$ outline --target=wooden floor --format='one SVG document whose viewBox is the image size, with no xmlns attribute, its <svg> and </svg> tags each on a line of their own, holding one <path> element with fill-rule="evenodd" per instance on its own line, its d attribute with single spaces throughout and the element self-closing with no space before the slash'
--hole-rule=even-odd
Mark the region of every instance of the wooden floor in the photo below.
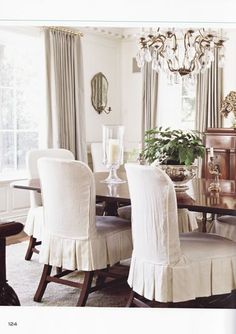
<svg viewBox="0 0 236 334">
<path fill-rule="evenodd" d="M 29 239 L 29 236 L 23 231 L 21 232 L 20 233 L 6 238 L 6 244 L 9 245 L 19 243 L 21 242 Z"/>
</svg>

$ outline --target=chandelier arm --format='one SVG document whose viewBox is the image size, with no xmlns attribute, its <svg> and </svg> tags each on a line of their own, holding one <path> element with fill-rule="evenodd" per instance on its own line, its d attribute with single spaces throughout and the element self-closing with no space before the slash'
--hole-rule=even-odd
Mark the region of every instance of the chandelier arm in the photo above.
<svg viewBox="0 0 236 334">
<path fill-rule="evenodd" d="M 199 44 L 199 48 L 201 53 L 201 57 L 202 57 L 206 49 L 206 45 L 202 44 L 207 41 L 203 40 L 201 40 Z"/>
<path fill-rule="evenodd" d="M 196 53 L 200 53 L 198 52 L 201 51 L 200 46 L 200 41 L 199 40 L 201 36 L 199 35 L 197 36 L 196 36 L 193 43 Z"/>
<path fill-rule="evenodd" d="M 163 40 L 159 37 L 161 36 L 157 36 L 152 42 L 151 40 L 149 44 L 148 42 L 148 47 L 150 47 L 154 45 L 155 47 L 155 43 L 156 45 L 159 41 L 161 44 L 164 44 Z"/>
<path fill-rule="evenodd" d="M 201 29 L 198 30 L 200 35 L 204 40 L 206 37 L 201 31 Z M 203 27 L 202 29 L 205 34 L 205 30 Z"/>
<path fill-rule="evenodd" d="M 193 56 L 195 57 L 191 60 L 190 64 L 189 69 L 191 72 L 194 71 L 196 65 L 195 60 L 196 60 L 196 56 Z"/>
<path fill-rule="evenodd" d="M 172 61 L 168 59 L 167 62 L 168 67 L 170 71 L 171 72 L 175 72 L 179 70 L 174 68 L 173 69 L 172 62 Z"/>
<path fill-rule="evenodd" d="M 159 62 L 154 64 L 153 69 L 158 71 L 162 68 L 171 73 L 178 74 L 182 77 L 189 75 L 190 78 L 194 74 L 199 72 L 199 70 L 207 68 L 212 58 L 212 53 L 215 48 L 222 48 L 224 41 L 218 38 L 214 32 L 206 32 L 204 28 L 198 30 L 188 29 L 179 41 L 178 34 L 170 29 L 165 33 L 161 33 L 159 28 L 155 35 L 150 33 L 146 38 L 144 37 L 140 38 L 140 46 L 143 50 L 139 57 L 141 57 L 141 62 L 149 61 L 146 55 L 151 55 L 152 59 Z"/>
<path fill-rule="evenodd" d="M 164 44 L 166 40 L 166 37 L 165 36 L 160 34 L 158 37 L 159 37 L 159 40 L 163 46 L 164 48 Z"/>
<path fill-rule="evenodd" d="M 173 36 L 174 40 L 174 46 L 173 50 L 176 51 L 177 49 L 177 39 L 176 34 L 174 34 L 172 33 L 171 39 Z"/>
<path fill-rule="evenodd" d="M 188 30 L 184 35 L 184 46 L 185 50 L 187 50 L 187 46 L 191 43 L 189 43 L 189 38 L 191 35 Z"/>
</svg>

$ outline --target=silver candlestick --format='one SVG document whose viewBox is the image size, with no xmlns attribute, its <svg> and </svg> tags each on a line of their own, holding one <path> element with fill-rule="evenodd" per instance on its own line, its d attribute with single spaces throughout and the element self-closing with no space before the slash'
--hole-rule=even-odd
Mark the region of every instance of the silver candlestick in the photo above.
<svg viewBox="0 0 236 334">
<path fill-rule="evenodd" d="M 220 174 L 221 176 L 219 164 L 217 164 L 214 157 L 210 157 L 210 160 L 208 164 L 208 169 L 210 174 L 213 175 L 214 179 L 214 180 L 210 185 L 208 189 L 210 191 L 214 191 L 218 192 L 221 191 L 219 180 Z"/>
</svg>

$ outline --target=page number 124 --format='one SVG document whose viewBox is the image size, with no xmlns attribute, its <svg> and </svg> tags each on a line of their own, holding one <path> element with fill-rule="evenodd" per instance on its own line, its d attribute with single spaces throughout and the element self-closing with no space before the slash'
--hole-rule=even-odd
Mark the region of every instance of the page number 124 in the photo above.
<svg viewBox="0 0 236 334">
<path fill-rule="evenodd" d="M 9 321 L 11 322 L 8 322 L 8 326 L 17 326 L 17 322 L 13 321 Z"/>
</svg>

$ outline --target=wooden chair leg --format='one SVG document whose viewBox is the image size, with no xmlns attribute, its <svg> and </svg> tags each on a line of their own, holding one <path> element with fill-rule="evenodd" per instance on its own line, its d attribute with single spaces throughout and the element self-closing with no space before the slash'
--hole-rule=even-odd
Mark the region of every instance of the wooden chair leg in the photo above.
<svg viewBox="0 0 236 334">
<path fill-rule="evenodd" d="M 94 271 L 88 271 L 90 272 L 85 272 L 85 275 L 82 289 L 80 293 L 80 296 L 78 301 L 77 306 L 85 306 L 88 296 L 90 291 L 89 291 L 91 287 L 94 274 Z"/>
<path fill-rule="evenodd" d="M 32 236 L 31 235 L 29 242 L 26 254 L 25 256 L 25 260 L 29 261 L 29 259 L 30 261 L 33 254 L 33 248 L 35 248 L 36 244 L 36 238 L 35 238 Z"/>
<path fill-rule="evenodd" d="M 127 301 L 126 307 L 143 307 L 147 308 L 147 307 L 149 308 L 150 307 L 148 303 L 147 305 L 147 302 L 145 302 L 145 298 L 144 298 L 136 293 L 132 290 L 129 297 L 128 302 Z"/>
<path fill-rule="evenodd" d="M 50 265 L 44 265 L 43 271 L 42 274 L 37 291 L 36 292 L 34 297 L 34 301 L 39 302 L 40 302 L 44 293 L 48 283 L 47 278 L 50 274 L 52 269 L 52 266 Z"/>
<path fill-rule="evenodd" d="M 132 307 L 133 305 L 134 296 L 134 292 L 135 291 L 131 290 L 129 298 L 127 302 L 126 307 Z"/>
<path fill-rule="evenodd" d="M 62 267 L 56 267 L 56 274 L 61 274 L 63 270 Z"/>
</svg>

